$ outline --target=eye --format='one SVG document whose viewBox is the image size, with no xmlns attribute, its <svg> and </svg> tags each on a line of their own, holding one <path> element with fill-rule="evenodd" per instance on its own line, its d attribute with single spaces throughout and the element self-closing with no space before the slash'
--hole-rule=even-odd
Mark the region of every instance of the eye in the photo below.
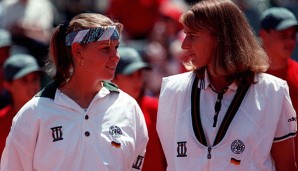
<svg viewBox="0 0 298 171">
<path fill-rule="evenodd" d="M 185 38 L 185 40 L 192 40 L 193 38 L 189 35 L 188 34 Z"/>
<path fill-rule="evenodd" d="M 187 36 L 186 37 L 191 40 L 195 39 L 197 36 L 194 34 L 189 33 L 185 35 Z"/>
<path fill-rule="evenodd" d="M 197 37 L 196 35 L 192 34 L 190 34 L 190 38 L 193 39 Z"/>
<path fill-rule="evenodd" d="M 108 52 L 110 51 L 110 47 L 108 46 L 106 47 L 105 48 L 104 46 L 103 51 Z"/>
</svg>

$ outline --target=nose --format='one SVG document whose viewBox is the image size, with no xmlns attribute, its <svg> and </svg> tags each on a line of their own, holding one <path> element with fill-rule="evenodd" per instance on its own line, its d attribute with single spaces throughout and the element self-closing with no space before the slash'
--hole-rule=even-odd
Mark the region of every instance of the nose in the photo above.
<svg viewBox="0 0 298 171">
<path fill-rule="evenodd" d="M 119 61 L 120 60 L 120 56 L 118 51 L 116 50 L 115 56 L 114 54 L 112 58 L 113 59 Z"/>
<path fill-rule="evenodd" d="M 116 48 L 112 53 L 111 53 L 109 58 L 111 59 L 109 60 L 118 61 L 120 60 L 120 58 L 119 54 Z"/>
<path fill-rule="evenodd" d="M 189 44 L 187 38 L 188 37 L 185 37 L 182 43 L 181 48 L 185 50 L 185 49 L 189 49 Z"/>
</svg>

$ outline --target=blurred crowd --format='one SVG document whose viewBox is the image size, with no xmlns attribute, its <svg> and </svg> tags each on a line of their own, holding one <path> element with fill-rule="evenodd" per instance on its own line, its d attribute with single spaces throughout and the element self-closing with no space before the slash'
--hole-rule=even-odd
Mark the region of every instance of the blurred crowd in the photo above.
<svg viewBox="0 0 298 171">
<path fill-rule="evenodd" d="M 145 75 L 146 94 L 153 96 L 158 97 L 162 77 L 183 72 L 187 70 L 181 63 L 185 54 L 181 49 L 181 43 L 184 37 L 182 30 L 182 25 L 178 22 L 179 17 L 188 7 L 195 0 L 91 0 L 85 1 L 79 0 L 0 0 L 0 28 L 8 31 L 11 37 L 11 43 L 10 54 L 23 53 L 33 55 L 37 60 L 39 65 L 43 67 L 45 63 L 45 59 L 48 54 L 49 39 L 53 28 L 64 21 L 69 20 L 78 13 L 85 12 L 96 12 L 108 15 L 111 18 L 124 24 L 124 34 L 121 40 L 120 46 L 131 46 L 137 49 L 141 54 L 143 59 L 151 65 L 152 70 Z M 245 13 L 251 25 L 257 33 L 258 31 L 258 19 L 261 13 L 266 9 L 273 6 L 282 6 L 290 9 L 294 14 L 298 13 L 298 0 L 233 0 Z M 298 59 L 296 53 L 294 51 L 293 58 Z M 45 78 L 44 85 L 49 78 Z"/>
</svg>

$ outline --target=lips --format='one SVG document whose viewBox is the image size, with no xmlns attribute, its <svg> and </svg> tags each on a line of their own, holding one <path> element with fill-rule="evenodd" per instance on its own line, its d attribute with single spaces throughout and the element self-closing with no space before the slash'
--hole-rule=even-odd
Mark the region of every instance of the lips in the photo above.
<svg viewBox="0 0 298 171">
<path fill-rule="evenodd" d="M 195 57 L 195 54 L 188 54 L 187 58 L 192 59 Z"/>
<path fill-rule="evenodd" d="M 106 68 L 112 70 L 116 70 L 117 65 L 110 65 L 106 66 Z"/>
<path fill-rule="evenodd" d="M 186 56 L 189 57 L 194 55 L 196 54 L 190 51 L 186 51 Z"/>
</svg>

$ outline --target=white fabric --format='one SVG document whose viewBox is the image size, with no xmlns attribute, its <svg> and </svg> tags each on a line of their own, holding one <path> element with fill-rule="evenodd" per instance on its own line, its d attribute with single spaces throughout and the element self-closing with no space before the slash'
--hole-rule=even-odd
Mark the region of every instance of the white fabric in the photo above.
<svg viewBox="0 0 298 171">
<path fill-rule="evenodd" d="M 97 41 L 99 41 L 110 40 L 110 39 L 112 35 L 116 29 L 116 26 L 107 26 L 106 30 L 105 28 L 103 34 L 101 36 Z M 82 30 L 78 32 L 74 39 L 71 43 L 72 44 L 76 42 L 80 43 L 86 35 L 90 30 L 91 29 L 85 29 L 87 30 Z"/>
<path fill-rule="evenodd" d="M 98 40 L 98 41 L 109 40 L 110 40 L 110 39 L 112 35 L 116 29 L 116 26 L 108 26 L 107 30 L 106 28 L 103 34 Z"/>
<path fill-rule="evenodd" d="M 208 152 L 208 148 L 200 143 L 196 138 L 192 127 L 191 108 L 191 89 L 195 74 L 191 72 L 181 74 L 163 78 L 162 88 L 160 93 L 157 123 L 157 129 L 168 164 L 168 171 L 194 170 L 215 171 L 223 170 L 234 171 L 244 170 L 255 171 L 268 171 L 275 170 L 270 153 L 272 143 L 274 138 L 278 138 L 282 141 L 290 137 L 295 136 L 297 126 L 295 121 L 290 121 L 291 118 L 296 118 L 296 114 L 292 106 L 288 91 L 288 87 L 286 82 L 273 76 L 266 74 L 260 74 L 256 75 L 257 84 L 251 85 L 225 136 L 220 143 L 210 149 L 211 159 L 207 159 Z M 233 83 L 223 97 L 221 110 L 219 114 L 219 119 L 216 128 L 212 128 L 214 111 L 214 106 L 217 95 L 208 87 L 209 79 L 205 76 L 205 87 L 201 90 L 200 103 L 200 110 L 204 132 L 207 138 L 209 145 L 213 143 L 215 135 L 222 121 L 228 107 L 237 90 L 237 86 Z M 244 145 L 244 151 L 239 154 L 232 153 L 232 143 L 240 139 Z M 186 157 L 177 157 L 178 153 L 178 142 L 186 142 Z M 231 158 L 241 161 L 239 165 L 231 164 Z M 281 137 L 291 134 L 283 139 Z"/>
<path fill-rule="evenodd" d="M 13 125 L 10 133 L 8 137 L 1 161 L 1 171 L 64 171 L 68 170 L 75 171 L 102 171 L 106 170 L 113 171 L 120 171 L 135 170 L 131 167 L 139 155 L 144 156 L 146 145 L 148 141 L 147 129 L 143 115 L 136 101 L 125 93 L 121 91 L 118 93 L 112 93 L 104 87 L 100 91 L 94 98 L 86 111 L 80 107 L 66 95 L 57 90 L 55 96 L 54 100 L 47 98 L 35 97 L 31 100 L 18 112 L 13 121 Z M 58 126 L 62 126 L 63 140 L 53 142 L 52 132 L 51 128 Z M 109 133 L 110 126 L 116 126 L 120 128 L 123 134 L 117 138 Z M 117 148 L 111 144 L 112 141 L 120 143 L 121 147 Z M 91 136 L 84 135 L 87 130 Z M 84 119 L 87 114 L 90 119 Z"/>
<path fill-rule="evenodd" d="M 81 42 L 82 40 L 86 35 L 89 31 L 91 29 L 86 29 L 88 30 L 83 30 L 79 31 L 77 35 L 75 37 L 72 43 L 71 44 L 75 43 L 76 42 Z"/>
</svg>

